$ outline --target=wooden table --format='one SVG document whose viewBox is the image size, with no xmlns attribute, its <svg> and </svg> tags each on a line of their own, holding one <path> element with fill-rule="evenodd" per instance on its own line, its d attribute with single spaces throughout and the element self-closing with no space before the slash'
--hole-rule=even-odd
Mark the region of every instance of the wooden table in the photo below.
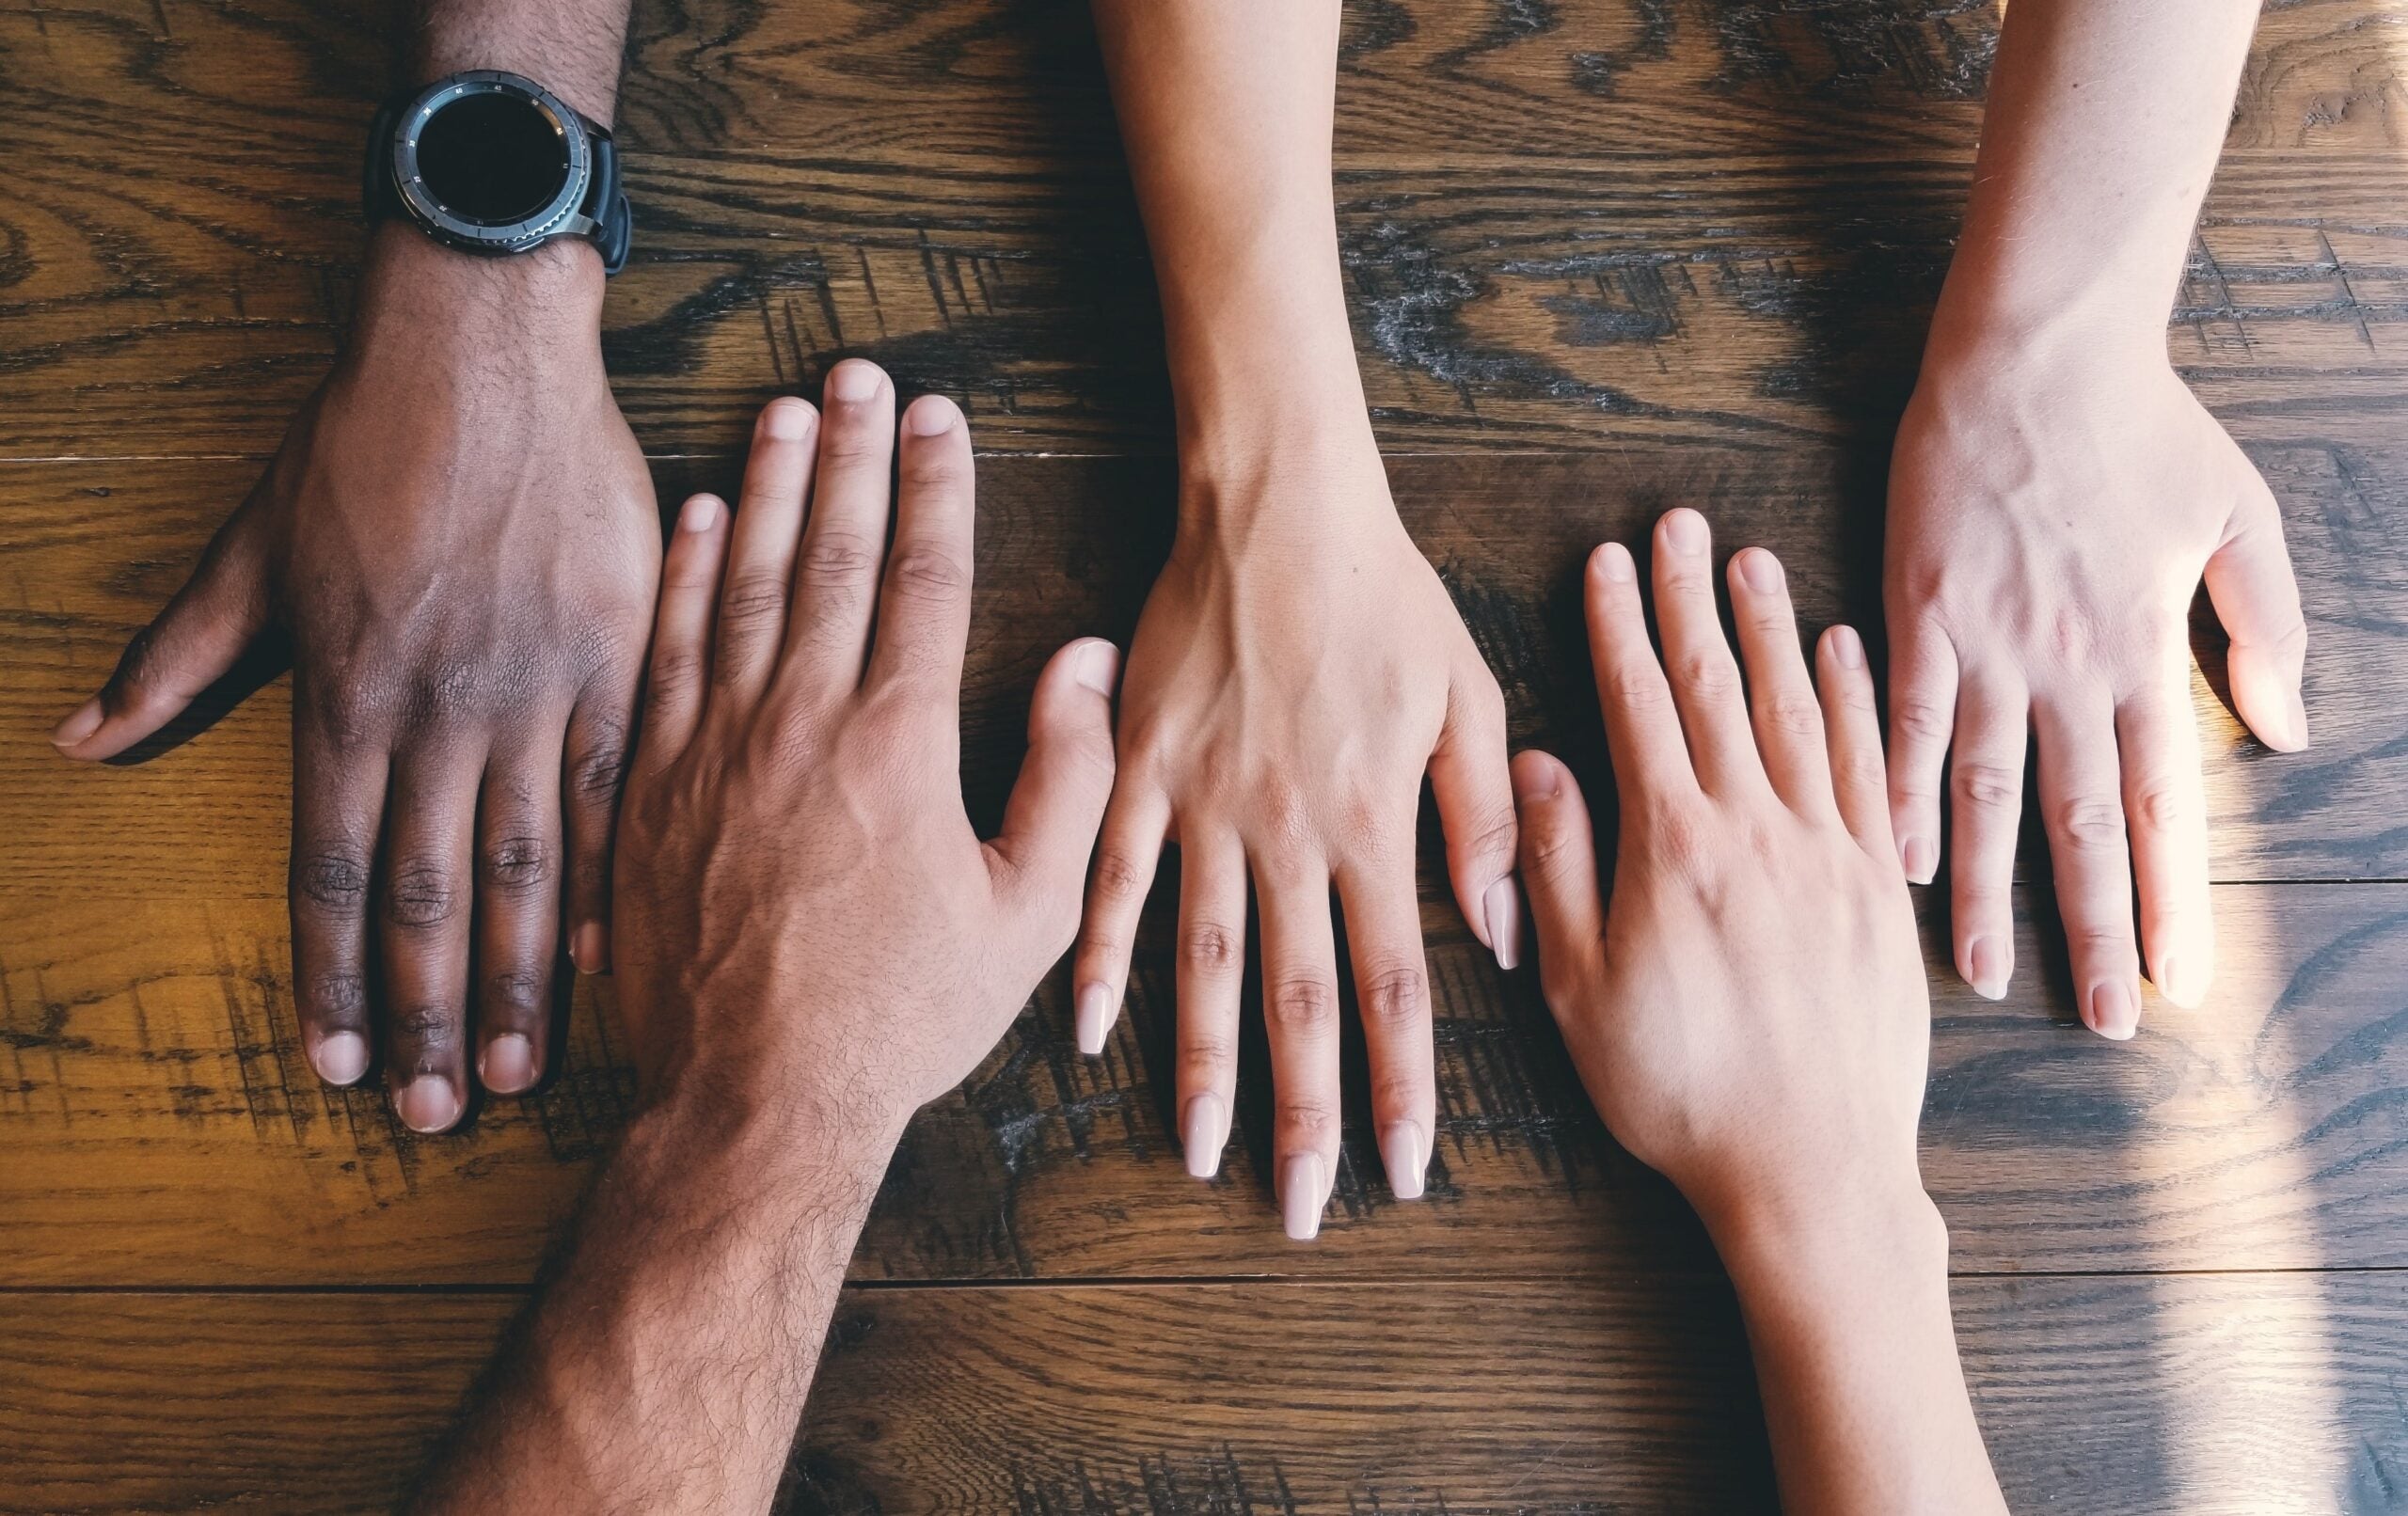
<svg viewBox="0 0 2408 1516">
<path fill-rule="evenodd" d="M 376 1094 L 325 1090 L 299 1056 L 285 945 L 286 693 L 277 682 L 147 764 L 73 768 L 40 739 L 172 588 L 329 362 L 347 310 L 360 137 L 390 74 L 390 0 L 0 0 L 0 1510 L 369 1509 L 388 1501 L 510 1313 L 630 1099 L 607 997 L 581 996 L 556 1082 L 434 1141 L 404 1133 Z M 1936 1020 L 1925 1168 L 1954 1230 L 1958 1320 L 1980 1416 L 2018 1508 L 2109 1512 L 2378 1511 L 2408 1503 L 2408 0 L 2289 0 L 2266 14 L 2171 332 L 2175 359 L 2273 482 L 2310 613 L 2312 752 L 2282 759 L 2248 740 L 2220 700 L 2220 640 L 2200 622 L 2221 973 L 2204 1010 L 2149 1004 L 2138 1042 L 2107 1047 L 2075 1024 L 2041 850 L 2026 846 L 2016 994 L 1983 1003 L 1947 970 L 1943 894 L 1923 892 Z M 914 1126 L 863 1241 L 790 1480 L 791 1510 L 1074 1513 L 1742 1511 L 1769 1505 L 1765 1443 L 1731 1298 L 1692 1219 L 1588 1113 L 1529 973 L 1498 974 L 1425 871 L 1442 1097 L 1429 1199 L 1392 1204 L 1358 1124 L 1318 1244 L 1282 1240 L 1266 1174 L 1267 1070 L 1252 1046 L 1226 1176 L 1188 1180 L 1169 1141 L 1170 988 L 1160 907 L 1105 1058 L 1074 1055 L 1066 987 L 1050 981 L 976 1077 Z M 1985 0 L 1356 0 L 1349 18 L 1339 133 L 1340 224 L 1360 355 L 1399 499 L 1509 692 L 1516 740 L 1557 744 L 1603 782 L 1575 592 L 1582 550 L 1686 501 L 1788 559 L 1805 617 L 1875 627 L 1883 462 L 1966 186 L 1996 12 Z M 641 231 L 608 308 L 608 358 L 667 500 L 732 474 L 752 409 L 855 352 L 965 403 L 986 454 L 966 769 L 974 812 L 992 817 L 1040 654 L 1074 632 L 1126 633 L 1167 536 L 1167 403 L 1151 282 L 1082 0 L 691 0 L 639 7 L 621 112 Z"/>
</svg>

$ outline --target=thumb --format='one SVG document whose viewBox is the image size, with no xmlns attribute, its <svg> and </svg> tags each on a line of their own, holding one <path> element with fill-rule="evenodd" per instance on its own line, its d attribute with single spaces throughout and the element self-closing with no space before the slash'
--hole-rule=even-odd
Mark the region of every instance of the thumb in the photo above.
<svg viewBox="0 0 2408 1516">
<path fill-rule="evenodd" d="M 1088 861 L 1112 789 L 1115 771 L 1111 698 L 1119 671 L 1119 651 L 1112 642 L 1085 638 L 1059 649 L 1041 672 L 1032 700 L 1028 750 L 1006 808 L 1001 833 L 988 846 L 991 867 L 1033 932 L 1053 940 L 1049 958 L 1067 946 L 1076 932 Z"/>
<path fill-rule="evenodd" d="M 2205 566 L 2205 581 L 2215 610 L 2231 639 L 2228 665 L 2233 699 L 2240 716 L 2267 746 L 2285 752 L 2306 748 L 2309 738 L 2301 690 L 2306 635 L 2297 586 L 2284 540 L 2279 511 L 2271 493 L 2261 485 L 2235 515 L 2235 529 Z"/>
<path fill-rule="evenodd" d="M 193 575 L 148 626 L 132 638 L 106 685 L 55 727 L 51 739 L 67 756 L 85 761 L 109 759 L 160 729 L 232 667 L 267 621 L 265 572 L 246 511 L 238 511 L 211 541 Z"/>
<path fill-rule="evenodd" d="M 1591 983 L 1603 965 L 1604 914 L 1591 814 L 1576 782 L 1562 762 L 1543 751 L 1526 750 L 1513 758 L 1511 774 L 1519 815 L 1521 874 L 1536 925 L 1542 987 L 1550 1005 L 1560 1017 L 1580 985 Z"/>
<path fill-rule="evenodd" d="M 1521 930 L 1520 907 L 1513 877 L 1517 835 L 1513 789 L 1507 764 L 1507 720 L 1502 696 L 1484 664 L 1475 664 L 1478 675 L 1459 677 L 1450 687 L 1446 725 L 1429 761 L 1428 773 L 1445 840 L 1450 876 L 1460 907 L 1478 939 L 1492 951 L 1501 970 L 1512 971 L 1519 963 Z"/>
</svg>

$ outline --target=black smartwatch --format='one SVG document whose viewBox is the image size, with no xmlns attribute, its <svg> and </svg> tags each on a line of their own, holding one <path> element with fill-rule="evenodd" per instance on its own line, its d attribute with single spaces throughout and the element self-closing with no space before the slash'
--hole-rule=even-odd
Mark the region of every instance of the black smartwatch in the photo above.
<svg viewBox="0 0 2408 1516">
<path fill-rule="evenodd" d="M 594 243 L 610 275 L 625 266 L 632 226 L 611 135 L 530 78 L 499 70 L 456 72 L 380 108 L 372 127 L 364 174 L 364 208 L 371 225 L 399 213 L 444 245 L 477 254 L 502 256 L 522 253 L 558 237 L 582 237 Z"/>
</svg>

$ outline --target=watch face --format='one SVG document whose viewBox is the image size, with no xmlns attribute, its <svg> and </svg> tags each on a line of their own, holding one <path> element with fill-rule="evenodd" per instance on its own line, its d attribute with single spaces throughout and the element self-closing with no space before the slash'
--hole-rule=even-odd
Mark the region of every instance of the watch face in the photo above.
<svg viewBox="0 0 2408 1516">
<path fill-rule="evenodd" d="M 440 206 L 466 220 L 496 226 L 521 222 L 546 208 L 562 190 L 571 166 L 566 137 L 552 119 L 533 103 L 515 94 L 497 90 L 464 95 L 440 106 L 426 121 L 418 138 L 418 171 L 430 195 Z"/>
</svg>

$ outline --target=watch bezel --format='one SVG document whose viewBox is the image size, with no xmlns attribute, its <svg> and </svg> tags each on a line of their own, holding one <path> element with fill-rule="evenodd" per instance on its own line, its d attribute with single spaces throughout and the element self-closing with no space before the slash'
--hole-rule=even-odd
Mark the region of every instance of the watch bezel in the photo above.
<svg viewBox="0 0 2408 1516">
<path fill-rule="evenodd" d="M 590 189 L 594 171 L 593 151 L 583 117 L 536 82 L 508 71 L 476 70 L 454 74 L 434 84 L 412 98 L 399 114 L 392 138 L 392 182 L 413 219 L 442 239 L 471 250 L 520 252 L 562 232 L 581 230 L 585 220 L 578 213 Z M 438 200 L 419 173 L 418 155 L 420 134 L 436 113 L 456 101 L 476 94 L 500 94 L 518 99 L 544 116 L 562 141 L 568 168 L 559 192 L 528 216 L 505 223 L 487 223 L 460 215 Z"/>
</svg>

